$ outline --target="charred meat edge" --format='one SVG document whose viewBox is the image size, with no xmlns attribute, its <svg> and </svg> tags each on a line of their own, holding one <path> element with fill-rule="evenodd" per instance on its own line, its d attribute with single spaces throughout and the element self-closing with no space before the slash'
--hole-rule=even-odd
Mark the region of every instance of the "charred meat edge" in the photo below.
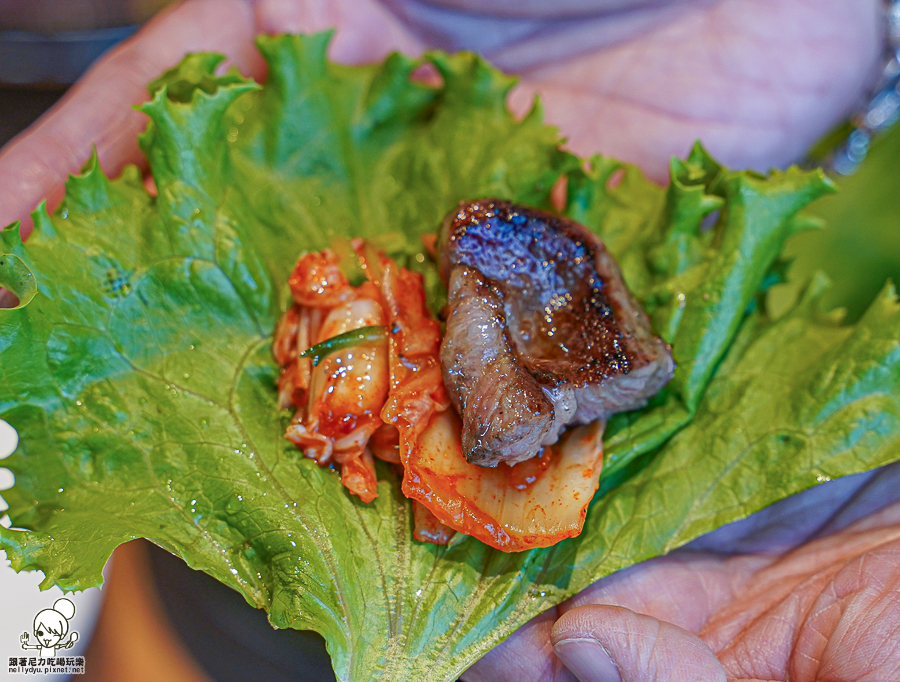
<svg viewBox="0 0 900 682">
<path fill-rule="evenodd" d="M 444 219 L 439 237 L 439 268 L 448 289 L 447 326 L 441 348 L 444 382 L 463 423 L 462 446 L 468 462 L 492 468 L 501 462 L 512 464 L 534 457 L 545 446 L 556 442 L 565 425 L 587 423 L 645 405 L 673 376 L 675 365 L 668 345 L 650 331 L 649 318 L 625 286 L 616 263 L 596 236 L 575 222 L 550 213 L 493 199 L 462 203 Z"/>
</svg>

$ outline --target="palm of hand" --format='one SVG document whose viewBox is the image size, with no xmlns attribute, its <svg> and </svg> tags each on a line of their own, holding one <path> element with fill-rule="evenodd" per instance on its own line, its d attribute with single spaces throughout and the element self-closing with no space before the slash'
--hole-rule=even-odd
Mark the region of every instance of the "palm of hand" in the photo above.
<svg viewBox="0 0 900 682">
<path fill-rule="evenodd" d="M 530 107 L 534 93 L 540 92 L 548 121 L 560 128 L 574 151 L 587 155 L 599 152 L 639 164 L 652 179 L 664 182 L 672 154 L 683 156 L 699 138 L 719 160 L 733 167 L 767 168 L 796 161 L 813 142 L 848 113 L 874 80 L 880 55 L 879 0 L 826 0 L 818 3 L 772 0 L 686 0 L 676 3 L 659 0 L 562 0 L 551 7 L 533 2 L 446 0 L 424 3 L 405 0 L 189 0 L 158 17 L 133 39 L 105 58 L 69 93 L 64 104 L 0 152 L 0 225 L 23 219 L 24 234 L 30 233 L 29 213 L 45 196 L 51 209 L 59 202 L 65 177 L 80 170 L 95 144 L 102 168 L 113 177 L 128 163 L 142 163 L 136 140 L 147 119 L 130 107 L 147 99 L 146 84 L 188 52 L 221 51 L 244 73 L 262 80 L 266 70 L 252 42 L 257 33 L 318 31 L 338 26 L 331 53 L 335 60 L 354 64 L 383 58 L 392 49 L 416 55 L 431 47 L 478 49 L 503 68 L 521 75 L 521 86 L 514 91 L 509 104 L 520 113 Z"/>
<path fill-rule="evenodd" d="M 843 484 L 830 484 L 693 543 L 691 547 L 604 579 L 563 605 L 532 621 L 466 673 L 465 680 L 572 680 L 550 643 L 588 636 L 598 637 L 615 654 L 621 679 L 725 679 L 725 675 L 769 679 L 890 679 L 900 667 L 900 599 L 892 588 L 900 578 L 900 504 L 850 526 L 851 510 L 868 513 L 883 507 L 899 487 L 896 467 Z M 541 91 L 548 119 L 560 128 L 574 150 L 585 155 L 598 151 L 640 164 L 653 179 L 664 180 L 670 155 L 683 155 L 696 138 L 728 165 L 764 167 L 791 162 L 852 107 L 872 79 L 878 58 L 877 0 L 826 0 L 816 3 L 763 0 L 696 0 L 680 3 L 621 1 L 598 5 L 634 9 L 532 29 L 484 48 L 487 57 L 523 77 L 510 102 L 521 113 Z M 433 46 L 478 48 L 478 36 L 495 37 L 504 20 L 475 24 L 444 22 L 444 33 L 410 10 L 442 4 L 368 0 L 191 0 L 175 7 L 101 64 L 74 89 L 64 105 L 0 153 L 0 226 L 22 218 L 44 197 L 59 200 L 66 175 L 79 171 L 95 143 L 102 166 L 111 176 L 141 159 L 135 139 L 147 122 L 129 107 L 146 98 L 146 83 L 189 51 L 224 51 L 243 72 L 261 79 L 265 73 L 251 41 L 257 32 L 312 31 L 338 25 L 332 57 L 343 62 L 369 62 L 396 48 L 414 54 Z M 830 527 L 818 527 L 829 509 L 834 511 Z M 780 512 L 792 521 L 786 528 L 777 524 Z M 443 0 L 466 9 L 470 0 Z M 718 655 L 719 664 L 700 639 Z"/>
<path fill-rule="evenodd" d="M 552 4 L 506 0 L 436 0 L 426 3 L 415 0 L 257 0 L 253 3 L 256 28 L 268 32 L 321 30 L 338 25 L 332 52 L 336 61 L 365 62 L 383 58 L 392 49 L 415 55 L 429 48 L 476 50 L 502 69 L 520 75 L 521 83 L 509 99 L 513 110 L 523 115 L 539 93 L 549 122 L 559 127 L 573 150 L 585 156 L 598 152 L 638 164 L 654 181 L 666 182 L 670 157 L 684 157 L 697 139 L 701 139 L 713 155 L 730 167 L 764 170 L 794 162 L 857 104 L 875 78 L 882 55 L 878 0 L 827 0 L 816 3 L 774 0 L 564 0 Z"/>
<path fill-rule="evenodd" d="M 575 680 L 551 647 L 565 640 L 597 639 L 608 650 L 623 680 L 789 680 L 800 682 L 819 680 L 895 680 L 900 668 L 900 505 L 897 501 L 900 466 L 894 466 L 821 486 L 702 538 L 668 556 L 654 559 L 603 579 L 565 603 L 530 622 L 466 673 L 463 680 Z M 558 650 L 564 662 L 572 664 L 564 646 Z"/>
</svg>

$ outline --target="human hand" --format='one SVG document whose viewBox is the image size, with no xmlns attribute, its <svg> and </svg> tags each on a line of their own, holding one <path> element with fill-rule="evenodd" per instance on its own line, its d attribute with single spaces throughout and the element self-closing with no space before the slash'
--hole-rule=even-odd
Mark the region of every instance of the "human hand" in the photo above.
<svg viewBox="0 0 900 682">
<path fill-rule="evenodd" d="M 340 24 L 331 49 L 333 59 L 354 64 L 381 58 L 394 49 L 418 54 L 423 48 L 401 31 L 397 22 L 375 0 L 294 2 L 273 0 L 185 0 L 161 12 L 129 40 L 102 57 L 50 112 L 0 151 L 0 227 L 20 219 L 24 238 L 32 231 L 30 213 L 45 197 L 51 210 L 61 201 L 67 176 L 79 172 L 96 145 L 99 162 L 109 177 L 116 177 L 127 164 L 146 165 L 137 145 L 137 136 L 148 125 L 146 116 L 132 108 L 148 99 L 147 84 L 165 70 L 173 67 L 189 52 L 211 51 L 228 55 L 222 69 L 234 66 L 247 76 L 262 80 L 265 75 L 265 65 L 252 42 L 258 33 L 320 31 Z"/>
<path fill-rule="evenodd" d="M 900 578 L 900 463 L 882 469 L 823 484 L 701 538 L 667 556 L 653 559 L 602 579 L 568 601 L 532 620 L 461 676 L 465 682 L 514 680 L 518 682 L 579 680 L 583 682 L 721 680 L 882 680 L 895 679 L 900 666 L 900 592 L 895 588 Z"/>
<path fill-rule="evenodd" d="M 102 59 L 46 117 L 0 151 L 0 226 L 22 219 L 25 236 L 31 231 L 28 215 L 43 197 L 52 209 L 62 197 L 64 179 L 80 170 L 95 144 L 102 168 L 113 177 L 128 163 L 143 164 L 136 140 L 147 119 L 131 107 L 147 99 L 146 83 L 192 51 L 221 51 L 246 75 L 263 79 L 265 68 L 251 41 L 257 33 L 317 31 L 337 26 L 330 56 L 340 62 L 354 63 L 378 60 L 394 49 L 415 55 L 430 47 L 475 49 L 523 79 L 509 101 L 518 113 L 529 109 L 534 93 L 541 93 L 548 121 L 559 126 L 570 147 L 582 154 L 600 152 L 640 164 L 653 180 L 665 181 L 670 156 L 685 154 L 695 139 L 702 139 L 714 156 L 731 166 L 764 168 L 796 161 L 813 141 L 848 113 L 875 77 L 880 51 L 879 0 L 787 0 L 562 0 L 556 3 L 455 0 L 186 0 L 157 16 L 133 38 Z"/>
<path fill-rule="evenodd" d="M 574 150 L 585 155 L 598 151 L 640 164 L 654 180 L 664 181 L 670 155 L 684 155 L 694 139 L 702 139 L 713 154 L 731 166 L 764 168 L 797 160 L 808 146 L 852 108 L 874 77 L 880 51 L 877 0 L 681 0 L 606 0 L 597 12 L 590 0 L 563 0 L 557 3 L 515 2 L 486 2 L 447 0 L 416 3 L 409 0 L 187 0 L 160 15 L 132 39 L 101 61 L 46 118 L 0 152 L 0 226 L 22 218 L 29 233 L 28 213 L 45 196 L 51 207 L 61 198 L 65 177 L 78 171 L 96 145 L 101 166 L 113 177 L 128 163 L 143 163 L 135 140 L 147 119 L 130 107 L 146 99 L 146 83 L 190 51 L 222 51 L 244 74 L 261 79 L 265 69 L 251 41 L 258 32 L 311 31 L 338 26 L 330 56 L 347 63 L 376 60 L 395 48 L 414 55 L 429 47 L 478 49 L 502 67 L 522 75 L 522 83 L 510 99 L 515 111 L 524 112 L 534 93 L 541 92 L 548 121 L 558 125 Z M 817 586 L 824 578 L 812 559 L 827 557 L 830 565 L 863 566 L 866 577 L 873 560 L 841 554 L 855 530 L 839 530 L 829 555 L 819 538 L 806 545 L 797 537 L 787 554 L 737 552 L 727 529 L 708 537 L 722 539 L 722 547 L 704 547 L 703 543 L 605 579 L 566 604 L 532 622 L 467 673 L 467 679 L 502 679 L 520 671 L 522 679 L 546 679 L 533 671 L 553 671 L 562 680 L 566 675 L 549 644 L 593 633 L 599 617 L 622 623 L 621 632 L 657 627 L 622 607 L 674 625 L 658 626 L 660 644 L 685 642 L 702 666 L 718 665 L 698 642 L 706 640 L 721 657 L 730 626 L 738 649 L 751 643 L 734 623 L 747 607 L 746 594 L 760 594 L 764 604 L 771 595 L 762 587 L 787 576 L 779 571 L 809 568 L 808 583 Z M 617 653 L 644 654 L 628 639 L 605 642 Z M 803 499 L 831 498 L 837 484 L 827 484 Z M 662 648 L 656 647 L 642 661 L 656 665 Z M 824 507 L 813 506 L 812 517 L 822 519 Z M 683 599 L 679 589 L 697 598 L 697 603 Z M 792 603 L 789 595 L 769 608 Z M 617 657 L 623 674 L 627 660 Z M 807 557 L 797 567 L 792 557 Z M 884 527 L 897 529 L 900 518 Z"/>
</svg>

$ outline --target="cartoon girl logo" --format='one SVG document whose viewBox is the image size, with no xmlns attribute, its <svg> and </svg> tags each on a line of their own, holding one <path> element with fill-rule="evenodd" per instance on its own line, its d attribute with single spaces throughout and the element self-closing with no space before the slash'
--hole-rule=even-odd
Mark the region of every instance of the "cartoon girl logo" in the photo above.
<svg viewBox="0 0 900 682">
<path fill-rule="evenodd" d="M 20 639 L 22 649 L 40 649 L 40 657 L 45 658 L 55 657 L 57 649 L 67 649 L 72 647 L 78 639 L 78 633 L 73 630 L 67 642 L 62 641 L 69 632 L 69 622 L 75 614 L 75 605 L 70 599 L 62 598 L 54 603 L 53 608 L 40 611 L 35 617 L 33 627 L 33 634 L 37 640 L 37 644 L 31 644 L 29 633 L 23 633 Z"/>
</svg>

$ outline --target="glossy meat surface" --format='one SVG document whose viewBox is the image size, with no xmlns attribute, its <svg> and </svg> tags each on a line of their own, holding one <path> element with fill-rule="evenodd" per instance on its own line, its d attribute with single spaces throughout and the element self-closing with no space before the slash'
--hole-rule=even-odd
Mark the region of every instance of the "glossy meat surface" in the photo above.
<svg viewBox="0 0 900 682">
<path fill-rule="evenodd" d="M 568 423 L 586 423 L 644 405 L 671 377 L 675 367 L 667 344 L 650 332 L 648 318 L 625 287 L 620 272 L 601 242 L 583 227 L 559 216 L 494 200 L 461 203 L 444 221 L 439 240 L 441 273 L 449 289 L 447 328 L 441 350 L 445 384 L 463 422 L 462 445 L 467 461 L 485 466 L 523 461 L 536 455 L 542 446 L 554 443 Z"/>
</svg>

